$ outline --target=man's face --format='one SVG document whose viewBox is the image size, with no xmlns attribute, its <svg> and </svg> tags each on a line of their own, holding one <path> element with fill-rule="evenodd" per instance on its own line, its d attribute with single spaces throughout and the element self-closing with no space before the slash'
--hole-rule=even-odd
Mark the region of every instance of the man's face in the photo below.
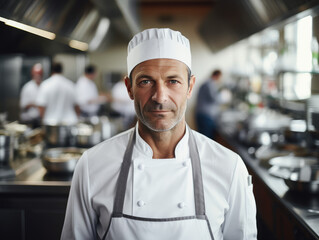
<svg viewBox="0 0 319 240">
<path fill-rule="evenodd" d="M 171 130 L 182 120 L 184 120 L 187 103 L 187 99 L 190 99 L 195 79 L 192 75 L 189 85 L 188 82 L 188 74 L 186 65 L 180 61 L 169 59 L 155 59 L 143 62 L 136 66 L 132 73 L 132 87 L 129 79 L 126 77 L 126 84 L 130 97 L 134 100 L 135 108 L 139 121 L 150 129 L 158 132 Z"/>
<path fill-rule="evenodd" d="M 42 80 L 43 74 L 42 68 L 41 70 L 34 69 L 36 70 L 32 70 L 32 79 L 34 79 L 37 84 L 40 84 Z"/>
</svg>

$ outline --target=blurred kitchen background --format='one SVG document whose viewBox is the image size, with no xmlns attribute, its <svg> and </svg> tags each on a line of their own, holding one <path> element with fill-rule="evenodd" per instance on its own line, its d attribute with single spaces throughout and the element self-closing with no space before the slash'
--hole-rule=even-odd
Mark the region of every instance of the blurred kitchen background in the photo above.
<svg viewBox="0 0 319 240">
<path fill-rule="evenodd" d="M 100 92 L 111 93 L 112 88 L 126 73 L 127 44 L 134 34 L 144 29 L 154 27 L 166 27 L 180 31 L 190 40 L 192 53 L 192 72 L 196 77 L 196 83 L 192 98 L 189 102 L 185 120 L 196 130 L 195 117 L 196 96 L 200 85 L 208 79 L 215 68 L 223 71 L 222 87 L 226 92 L 228 101 L 224 101 L 219 119 L 219 133 L 216 140 L 240 154 L 254 178 L 254 191 L 258 209 L 258 239 L 319 239 L 319 92 L 319 0 L 63 0 L 0 0 L 0 127 L 11 134 L 2 132 L 0 150 L 5 152 L 0 159 L 0 232 L 12 239 L 58 239 L 63 221 L 65 207 L 72 174 L 72 164 L 61 171 L 49 165 L 50 159 L 60 154 L 80 154 L 83 150 L 125 129 L 120 118 L 114 116 L 108 102 L 102 106 L 98 118 L 82 123 L 64 146 L 60 134 L 72 131 L 64 126 L 53 126 L 49 129 L 32 129 L 20 122 L 19 98 L 22 86 L 31 79 L 30 70 L 35 63 L 42 63 L 44 70 L 44 79 L 49 78 L 51 65 L 56 60 L 64 65 L 63 75 L 75 82 L 82 75 L 86 65 L 92 64 L 97 67 L 98 74 L 95 82 Z M 4 141 L 10 141 L 10 154 L 6 154 L 5 145 Z M 305 166 L 309 174 L 305 178 Z M 49 146 L 57 148 L 52 152 Z M 65 152 L 66 147 L 74 147 Z"/>
</svg>

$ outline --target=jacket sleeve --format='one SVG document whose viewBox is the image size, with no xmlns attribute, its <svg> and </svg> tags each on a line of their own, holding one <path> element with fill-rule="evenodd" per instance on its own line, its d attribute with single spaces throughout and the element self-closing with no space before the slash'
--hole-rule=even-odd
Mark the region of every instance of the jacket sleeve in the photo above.
<svg viewBox="0 0 319 240">
<path fill-rule="evenodd" d="M 256 213 L 256 206 L 254 197 L 253 192 L 253 187 L 251 177 L 248 172 L 241 158 L 238 155 L 237 164 L 235 168 L 228 198 L 229 208 L 225 216 L 224 228 L 223 231 L 224 239 L 227 240 L 235 239 L 240 240 L 257 240 Z"/>
<path fill-rule="evenodd" d="M 65 219 L 61 237 L 61 240 L 70 240 L 74 239 L 79 240 L 84 239 L 82 240 L 96 239 L 96 233 L 95 226 L 96 218 L 95 213 L 92 207 L 90 199 L 90 181 L 89 177 L 88 164 L 87 153 L 85 152 L 79 160 L 76 167 L 73 177 L 68 201 L 67 206 Z"/>
</svg>

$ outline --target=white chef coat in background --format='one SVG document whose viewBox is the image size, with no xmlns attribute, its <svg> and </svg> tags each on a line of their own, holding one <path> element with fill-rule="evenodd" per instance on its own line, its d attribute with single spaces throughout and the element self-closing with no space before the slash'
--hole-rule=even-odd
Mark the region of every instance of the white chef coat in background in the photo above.
<svg viewBox="0 0 319 240">
<path fill-rule="evenodd" d="M 38 105 L 46 108 L 43 119 L 43 124 L 75 124 L 78 120 L 77 115 L 74 108 L 76 104 L 75 91 L 74 92 L 75 87 L 74 83 L 60 74 L 54 74 L 40 85 L 38 96 L 36 101 Z"/>
<path fill-rule="evenodd" d="M 139 217 L 154 218 L 190 216 L 195 214 L 193 180 L 191 162 L 189 156 L 188 139 L 189 135 L 188 131 L 175 148 L 175 159 L 152 159 L 152 148 L 137 133 L 135 146 L 133 150 L 132 163 L 129 173 L 124 205 L 123 213 Z M 210 139 L 194 131 L 193 132 L 200 156 L 206 208 L 206 214 L 210 223 L 215 240 L 227 239 L 246 240 L 256 239 L 257 234 L 256 223 L 256 207 L 251 185 L 247 183 L 249 175 L 243 162 L 238 155 Z M 126 147 L 132 131 L 137 131 L 137 127 L 105 141 L 85 152 L 79 161 L 74 174 L 61 239 L 97 239 L 103 236 L 109 225 L 112 212 L 117 180 Z"/>
<path fill-rule="evenodd" d="M 28 82 L 22 87 L 20 97 L 20 104 L 21 112 L 20 117 L 22 121 L 30 121 L 34 119 L 36 119 L 40 117 L 38 108 L 36 107 L 30 107 L 30 108 L 26 110 L 21 110 L 24 109 L 27 105 L 32 104 L 36 104 L 37 94 L 38 96 L 39 85 L 34 81 L 36 80 L 31 80 Z"/>
<path fill-rule="evenodd" d="M 135 113 L 134 102 L 129 96 L 124 81 L 121 80 L 114 85 L 112 89 L 112 98 L 113 96 L 112 108 L 116 111 L 124 116 L 135 116 Z"/>
<path fill-rule="evenodd" d="M 90 116 L 98 115 L 97 114 L 97 113 L 99 109 L 99 104 L 93 103 L 89 103 L 91 104 L 87 103 L 92 100 L 96 100 L 99 96 L 99 94 L 95 83 L 91 80 L 84 76 L 81 76 L 78 80 L 76 84 L 76 96 L 77 102 L 81 110 L 82 111 Z"/>
</svg>

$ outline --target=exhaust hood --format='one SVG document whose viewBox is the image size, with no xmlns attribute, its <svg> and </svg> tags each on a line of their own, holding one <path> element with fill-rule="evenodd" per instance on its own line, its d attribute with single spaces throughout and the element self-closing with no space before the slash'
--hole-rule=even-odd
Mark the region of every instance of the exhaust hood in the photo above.
<svg viewBox="0 0 319 240">
<path fill-rule="evenodd" d="M 103 41 L 106 41 L 109 35 L 116 35 L 117 37 L 130 38 L 134 33 L 138 31 L 138 23 L 134 8 L 131 8 L 131 4 L 136 2 L 127 0 L 123 1 L 109 0 L 108 1 L 100 0 L 42 0 L 35 1 L 31 0 L 26 0 L 22 1 L 18 0 L 0 0 L 0 18 L 5 19 L 13 20 L 17 22 L 53 33 L 57 37 L 54 37 L 55 47 L 58 45 L 65 50 L 69 48 L 69 46 L 84 50 L 94 51 L 98 49 Z M 16 38 L 13 42 L 18 46 L 22 45 L 25 46 L 24 41 L 31 42 L 29 35 L 25 40 L 23 34 L 19 33 L 15 33 L 12 35 L 22 37 L 19 41 Z M 13 31 L 3 30 L 6 27 L 0 24 L 0 32 L 10 33 Z M 2 43 L 10 44 L 11 40 L 7 41 L 0 40 L 1 45 Z M 47 44 L 50 41 L 45 40 Z"/>
<path fill-rule="evenodd" d="M 216 2 L 213 9 L 203 21 L 199 27 L 199 32 L 201 36 L 213 52 L 216 52 L 230 45 L 264 29 L 270 26 L 288 19 L 301 13 L 314 8 L 318 8 L 319 4 L 319 0 L 224 0 Z"/>
</svg>

